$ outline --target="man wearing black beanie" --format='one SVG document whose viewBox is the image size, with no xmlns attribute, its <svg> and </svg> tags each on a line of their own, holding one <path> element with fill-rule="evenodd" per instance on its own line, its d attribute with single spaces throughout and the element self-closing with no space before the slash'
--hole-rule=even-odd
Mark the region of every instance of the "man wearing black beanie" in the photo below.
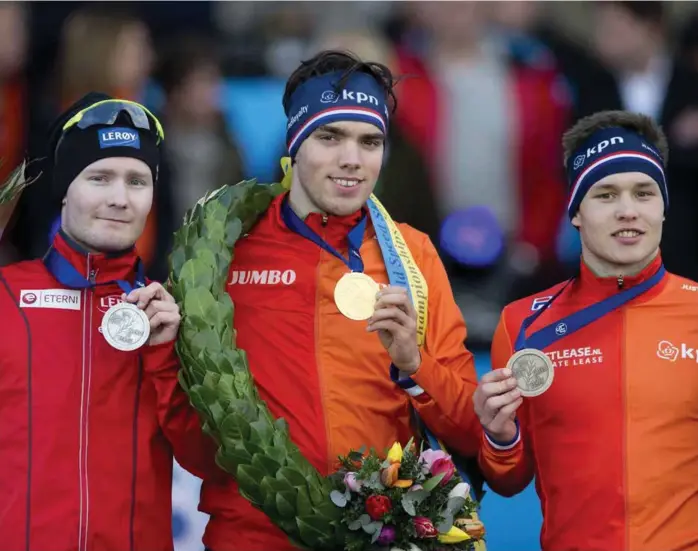
<svg viewBox="0 0 698 551">
<path fill-rule="evenodd" d="M 42 166 L 47 169 L 42 185 L 51 187 L 47 199 L 60 208 L 60 228 L 44 258 L 0 268 L 0 459 L 7 468 L 0 470 L 4 506 L 0 510 L 0 529 L 4 549 L 54 551 L 100 549 L 141 549 L 171 551 L 171 492 L 173 455 L 183 467 L 201 478 L 222 476 L 214 461 L 215 444 L 201 432 L 199 420 L 177 380 L 178 362 L 174 347 L 180 320 L 177 304 L 161 284 L 147 281 L 134 245 L 143 230 L 157 181 L 163 132 L 159 122 L 142 105 L 92 93 L 73 105 L 55 122 Z"/>
</svg>

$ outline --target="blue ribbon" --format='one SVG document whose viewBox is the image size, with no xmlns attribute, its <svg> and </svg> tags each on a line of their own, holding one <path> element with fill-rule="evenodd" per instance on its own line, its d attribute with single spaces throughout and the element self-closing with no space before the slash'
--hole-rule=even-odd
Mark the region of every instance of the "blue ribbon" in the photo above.
<svg viewBox="0 0 698 551">
<path fill-rule="evenodd" d="M 91 281 L 78 272 L 76 268 L 62 255 L 54 248 L 52 247 L 43 259 L 44 264 L 49 271 L 57 281 L 67 288 L 76 289 L 84 289 L 113 284 L 117 284 L 121 288 L 124 293 L 128 294 L 136 287 L 145 287 L 145 272 L 143 262 L 138 258 L 136 269 L 135 286 L 127 281 L 117 279 L 98 284 Z"/>
<path fill-rule="evenodd" d="M 561 294 L 575 279 L 570 279 L 541 309 L 524 320 L 521 327 L 515 343 L 515 350 L 518 351 L 524 348 L 531 348 L 542 350 L 550 345 L 590 324 L 649 290 L 660 282 L 666 271 L 663 264 L 653 276 L 641 283 L 601 301 L 591 305 L 537 331 L 528 337 L 525 336 L 525 332 L 535 321 Z"/>
<path fill-rule="evenodd" d="M 293 210 L 288 203 L 288 198 L 285 198 L 282 204 L 281 211 L 282 217 L 286 225 L 290 230 L 311 241 L 338 258 L 346 264 L 352 272 L 363 272 L 364 266 L 360 253 L 360 248 L 362 244 L 367 222 L 365 215 L 358 224 L 347 235 L 349 255 L 348 259 L 331 246 L 307 225 Z"/>
</svg>

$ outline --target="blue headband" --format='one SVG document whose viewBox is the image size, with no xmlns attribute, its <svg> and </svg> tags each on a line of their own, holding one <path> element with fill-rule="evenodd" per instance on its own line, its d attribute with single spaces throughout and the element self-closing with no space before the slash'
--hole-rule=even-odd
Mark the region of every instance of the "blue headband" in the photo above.
<svg viewBox="0 0 698 551">
<path fill-rule="evenodd" d="M 595 183 L 607 176 L 618 173 L 635 172 L 644 173 L 656 181 L 659 186 L 666 208 L 668 208 L 668 192 L 663 163 L 660 153 L 636 132 L 623 128 L 613 127 L 599 130 L 591 135 L 567 160 L 567 178 L 570 189 L 570 197 L 568 205 L 568 214 L 570 219 L 574 217 L 584 196 Z"/>
<path fill-rule="evenodd" d="M 339 121 L 353 121 L 366 122 L 376 126 L 387 135 L 389 113 L 385 98 L 385 91 L 372 75 L 358 71 L 351 74 L 341 89 L 338 85 L 344 73 L 334 72 L 311 78 L 299 86 L 292 94 L 286 114 L 288 118 L 286 141 L 290 156 L 294 159 L 301 144 L 314 130 L 323 125 Z"/>
</svg>

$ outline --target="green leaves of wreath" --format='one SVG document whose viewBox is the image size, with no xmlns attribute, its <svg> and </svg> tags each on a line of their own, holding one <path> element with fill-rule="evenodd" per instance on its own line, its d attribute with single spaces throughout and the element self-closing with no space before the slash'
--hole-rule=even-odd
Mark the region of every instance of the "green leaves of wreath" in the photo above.
<svg viewBox="0 0 698 551">
<path fill-rule="evenodd" d="M 339 523 L 341 510 L 335 507 L 328 496 L 333 488 L 329 480 L 320 475 L 291 440 L 286 422 L 273 417 L 257 392 L 244 351 L 236 347 L 236 333 L 233 323 L 235 306 L 224 288 L 237 241 L 247 233 L 268 208 L 273 198 L 283 192 L 282 184 L 259 184 L 252 180 L 221 188 L 204 197 L 185 217 L 183 225 L 175 234 L 175 243 L 170 259 L 170 279 L 173 294 L 182 311 L 182 325 L 176 346 L 182 365 L 179 380 L 202 419 L 203 429 L 218 443 L 217 464 L 237 480 L 241 495 L 266 514 L 297 546 L 317 550 L 335 550 L 344 548 L 344 527 Z"/>
</svg>

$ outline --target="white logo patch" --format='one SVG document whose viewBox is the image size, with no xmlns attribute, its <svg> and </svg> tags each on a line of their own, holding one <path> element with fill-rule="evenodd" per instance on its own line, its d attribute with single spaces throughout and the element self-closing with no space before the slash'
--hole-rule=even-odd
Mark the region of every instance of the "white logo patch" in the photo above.
<svg viewBox="0 0 698 551">
<path fill-rule="evenodd" d="M 552 296 L 545 296 L 547 297 L 543 297 L 535 298 L 532 303 L 531 307 L 531 311 L 535 311 L 539 310 L 544 307 L 546 303 L 550 301 L 552 298 Z"/>
<path fill-rule="evenodd" d="M 81 306 L 81 291 L 77 290 L 57 289 L 45 289 L 41 290 L 22 290 L 20 296 L 20 307 L 25 308 L 42 308 L 71 310 L 80 310 Z"/>
<path fill-rule="evenodd" d="M 698 363 L 698 352 L 695 348 L 689 347 L 684 343 L 680 343 L 680 348 L 674 345 L 669 341 L 663 340 L 658 343 L 657 356 L 662 359 L 674 362 L 678 359 L 689 359 Z"/>
<path fill-rule="evenodd" d="M 581 347 L 570 349 L 555 350 L 546 353 L 553 362 L 555 368 L 595 364 L 603 363 L 603 350 L 589 347 Z"/>
<path fill-rule="evenodd" d="M 101 297 L 98 307 L 98 310 L 103 313 L 106 313 L 111 307 L 115 306 L 120 303 L 123 302 L 120 295 L 111 295 L 107 296 Z"/>
<path fill-rule="evenodd" d="M 283 271 L 277 270 L 256 270 L 244 271 L 232 271 L 229 285 L 277 285 L 281 284 L 286 285 L 290 285 L 294 283 L 296 279 L 296 274 L 294 270 L 287 270 Z"/>
</svg>

